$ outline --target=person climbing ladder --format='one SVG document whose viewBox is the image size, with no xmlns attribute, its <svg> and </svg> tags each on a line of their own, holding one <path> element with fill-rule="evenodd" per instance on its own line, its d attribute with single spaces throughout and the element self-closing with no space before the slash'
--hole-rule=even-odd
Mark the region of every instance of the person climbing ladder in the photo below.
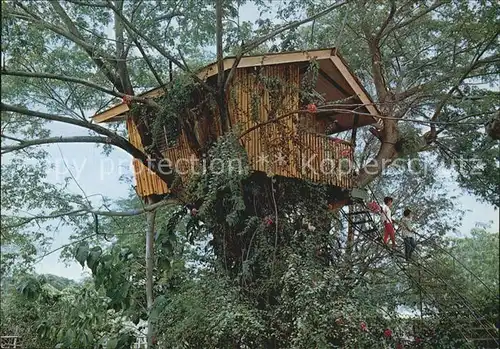
<svg viewBox="0 0 500 349">
<path fill-rule="evenodd" d="M 393 202 L 393 197 L 384 197 L 384 203 L 381 207 L 381 218 L 384 228 L 384 239 L 383 237 L 384 244 L 387 244 L 389 237 L 390 237 L 392 244 L 392 248 L 396 248 L 394 224 L 393 226 L 391 209 Z"/>
<path fill-rule="evenodd" d="M 416 248 L 415 233 L 413 229 L 411 214 L 411 210 L 407 208 L 404 210 L 403 217 L 399 223 L 401 227 L 403 237 L 405 246 L 405 257 L 407 261 L 409 261 L 413 252 Z"/>
</svg>

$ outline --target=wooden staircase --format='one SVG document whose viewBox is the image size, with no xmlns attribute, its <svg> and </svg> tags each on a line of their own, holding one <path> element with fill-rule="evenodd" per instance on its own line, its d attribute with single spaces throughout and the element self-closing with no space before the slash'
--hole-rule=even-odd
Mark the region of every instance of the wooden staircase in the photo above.
<svg viewBox="0 0 500 349">
<path fill-rule="evenodd" d="M 348 210 L 346 210 L 346 205 L 340 209 L 340 213 L 345 217 L 348 223 L 348 245 L 352 245 L 353 243 L 355 233 L 365 236 L 371 240 L 375 240 L 380 239 L 381 235 L 379 234 L 380 226 L 373 218 L 374 213 L 369 210 L 366 203 L 369 199 L 369 195 L 367 190 L 355 188 L 350 191 L 350 195 Z"/>
<path fill-rule="evenodd" d="M 350 224 L 354 230 L 371 238 L 376 238 L 379 231 L 378 225 L 373 219 L 372 214 L 366 207 L 363 203 L 357 203 L 351 206 L 350 212 L 346 212 L 342 209 Z"/>
</svg>

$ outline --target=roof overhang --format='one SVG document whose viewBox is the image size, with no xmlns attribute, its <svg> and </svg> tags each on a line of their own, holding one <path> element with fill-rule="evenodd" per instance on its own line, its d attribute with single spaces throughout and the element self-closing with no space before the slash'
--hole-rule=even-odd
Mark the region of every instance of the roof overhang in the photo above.
<svg viewBox="0 0 500 349">
<path fill-rule="evenodd" d="M 363 104 L 375 122 L 380 114 L 370 97 L 357 78 L 350 70 L 344 60 L 339 54 L 335 48 L 306 51 L 301 51 L 278 53 L 271 53 L 262 55 L 248 56 L 241 58 L 238 64 L 238 68 L 257 67 L 262 66 L 295 63 L 307 62 L 313 59 L 320 61 L 332 63 L 345 80 L 350 88 Z M 129 106 L 125 103 L 120 103 L 108 109 L 93 116 L 92 120 L 97 123 L 109 122 L 123 120 L 127 111 L 129 111 Z M 218 64 L 215 62 L 201 69 L 197 74 L 198 78 L 205 81 L 209 78 L 218 74 Z M 138 95 L 143 98 L 153 98 L 164 94 L 164 86 L 162 86 Z M 236 60 L 236 57 L 228 57 L 223 60 L 224 67 L 224 71 L 231 69 Z"/>
</svg>

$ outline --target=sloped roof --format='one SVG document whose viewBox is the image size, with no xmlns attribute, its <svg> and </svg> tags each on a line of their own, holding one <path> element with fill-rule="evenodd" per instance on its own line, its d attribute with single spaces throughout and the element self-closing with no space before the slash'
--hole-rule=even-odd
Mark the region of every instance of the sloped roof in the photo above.
<svg viewBox="0 0 500 349">
<path fill-rule="evenodd" d="M 319 49 L 319 50 L 272 53 L 242 57 L 237 68 L 257 67 L 262 66 L 294 63 L 307 62 L 314 58 L 319 62 L 323 77 L 329 84 L 329 89 L 336 89 L 341 92 L 340 96 L 346 97 L 346 89 L 349 94 L 357 96 L 368 112 L 375 120 L 380 114 L 369 95 L 363 87 L 358 79 L 350 70 L 344 60 L 340 55 L 335 48 Z M 93 121 L 97 123 L 116 121 L 120 120 L 122 115 L 129 110 L 129 106 L 125 103 L 120 103 L 92 117 Z M 200 79 L 205 80 L 218 74 L 218 65 L 216 61 L 199 70 L 197 75 Z M 165 92 L 162 86 L 140 94 L 140 97 L 151 98 L 159 96 Z M 225 71 L 231 69 L 237 57 L 226 57 L 223 62 Z"/>
</svg>

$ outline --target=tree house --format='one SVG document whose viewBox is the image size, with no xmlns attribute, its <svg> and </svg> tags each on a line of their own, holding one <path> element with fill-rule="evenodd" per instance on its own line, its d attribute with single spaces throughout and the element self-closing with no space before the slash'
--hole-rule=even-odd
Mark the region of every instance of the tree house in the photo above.
<svg viewBox="0 0 500 349">
<path fill-rule="evenodd" d="M 335 48 L 309 51 L 277 53 L 243 57 L 239 62 L 226 92 L 227 118 L 231 130 L 235 130 L 242 145 L 246 150 L 251 168 L 257 172 L 317 182 L 341 189 L 352 189 L 354 185 L 353 176 L 353 147 L 350 141 L 332 137 L 341 132 L 376 123 L 380 114 L 368 94 Z M 118 104 L 92 118 L 97 123 L 111 122 L 126 119 L 130 142 L 140 149 L 144 149 L 146 140 L 145 133 L 160 133 L 155 144 L 168 162 L 184 181 L 190 176 L 189 165 L 200 160 L 208 144 L 224 134 L 219 111 L 210 116 L 200 111 L 209 109 L 206 96 L 199 92 L 192 92 L 190 105 L 179 111 L 178 133 L 174 137 L 168 130 L 155 128 L 154 132 L 146 119 L 130 117 L 133 107 L 126 103 Z M 167 184 L 138 161 L 133 160 L 138 194 L 143 197 L 170 193 Z M 197 71 L 197 77 L 206 84 L 216 87 L 218 74 L 218 63 L 213 63 Z M 141 94 L 142 98 L 159 98 L 169 93 L 171 87 L 163 86 Z M 226 77 L 237 59 L 229 56 L 223 62 Z"/>
</svg>

